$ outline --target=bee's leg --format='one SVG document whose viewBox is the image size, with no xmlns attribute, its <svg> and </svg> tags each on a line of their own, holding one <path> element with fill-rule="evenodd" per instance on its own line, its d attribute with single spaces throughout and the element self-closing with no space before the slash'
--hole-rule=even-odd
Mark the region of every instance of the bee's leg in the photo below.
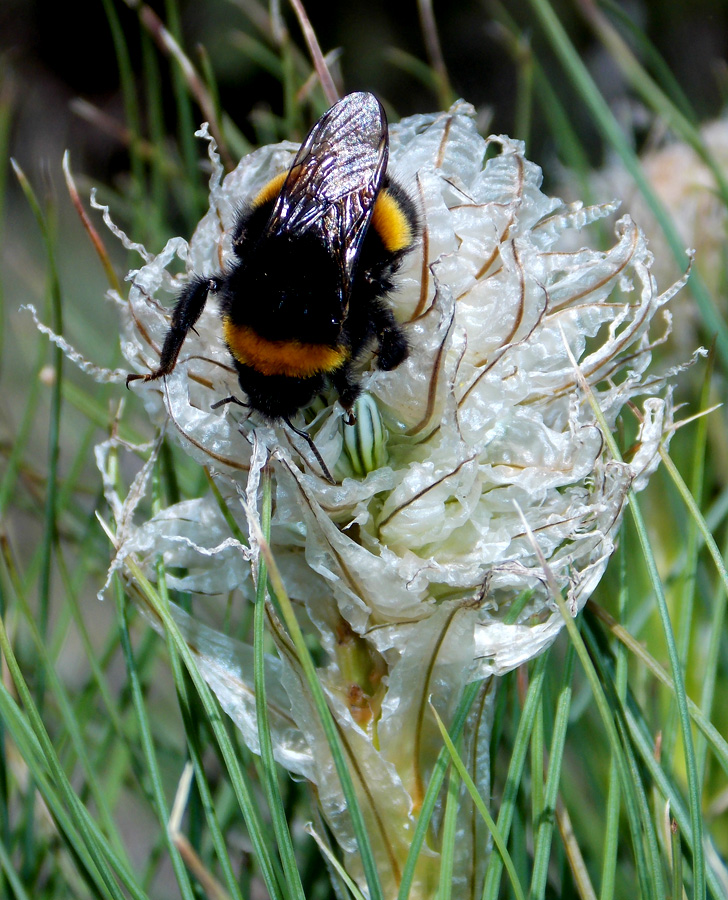
<svg viewBox="0 0 728 900">
<path fill-rule="evenodd" d="M 238 405 L 247 409 L 250 409 L 250 405 L 245 403 L 235 396 L 231 395 L 216 402 L 212 404 L 210 408 L 214 410 L 219 408 L 227 404 L 233 404 Z"/>
<path fill-rule="evenodd" d="M 158 368 L 147 375 L 129 374 L 126 381 L 127 388 L 132 381 L 138 380 L 150 381 L 166 375 L 173 371 L 183 343 L 190 329 L 194 327 L 203 310 L 209 293 L 218 289 L 218 281 L 213 278 L 194 277 L 181 292 L 172 314 L 170 327 L 166 335 L 160 356 Z"/>
<path fill-rule="evenodd" d="M 360 384 L 353 378 L 349 364 L 345 364 L 334 372 L 330 377 L 331 382 L 338 394 L 340 401 L 346 412 L 346 424 L 351 425 L 356 424 L 356 418 L 352 411 L 352 407 L 355 401 L 361 392 Z"/>
<path fill-rule="evenodd" d="M 306 432 L 298 428 L 292 424 L 289 418 L 284 416 L 282 418 L 289 428 L 300 437 L 305 440 L 320 466 L 324 476 L 329 483 L 336 484 L 318 449 L 310 435 Z"/>
<path fill-rule="evenodd" d="M 374 312 L 373 318 L 379 345 L 377 367 L 382 370 L 388 371 L 397 367 L 408 356 L 408 346 L 405 334 L 388 307 L 382 306 Z"/>
</svg>

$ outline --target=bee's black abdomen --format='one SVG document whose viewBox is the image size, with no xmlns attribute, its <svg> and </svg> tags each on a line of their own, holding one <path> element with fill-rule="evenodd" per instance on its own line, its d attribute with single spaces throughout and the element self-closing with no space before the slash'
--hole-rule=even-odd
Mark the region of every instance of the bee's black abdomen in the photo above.
<svg viewBox="0 0 728 900">
<path fill-rule="evenodd" d="M 239 384 L 247 396 L 248 405 L 269 421 L 289 418 L 311 403 L 316 394 L 320 393 L 324 386 L 324 377 L 319 375 L 308 378 L 298 378 L 282 375 L 264 375 L 250 366 L 242 365 L 236 362 Z"/>
</svg>

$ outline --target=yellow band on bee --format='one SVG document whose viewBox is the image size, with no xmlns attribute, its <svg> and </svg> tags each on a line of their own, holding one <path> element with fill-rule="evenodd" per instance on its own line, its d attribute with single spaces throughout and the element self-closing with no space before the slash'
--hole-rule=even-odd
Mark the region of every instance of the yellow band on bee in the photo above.
<svg viewBox="0 0 728 900">
<path fill-rule="evenodd" d="M 286 171 L 272 178 L 261 190 L 256 196 L 253 201 L 253 207 L 257 208 L 263 205 L 267 202 L 276 199 L 280 192 L 286 179 L 288 172 Z"/>
<path fill-rule="evenodd" d="M 383 188 L 378 195 L 372 213 L 372 219 L 371 224 L 377 232 L 387 251 L 394 253 L 405 250 L 412 244 L 414 237 L 411 223 L 401 206 L 389 189 Z M 289 173 L 283 172 L 271 179 L 256 196 L 253 201 L 253 207 L 257 208 L 277 198 Z"/>
<path fill-rule="evenodd" d="M 371 224 L 375 229 L 382 241 L 387 251 L 394 253 L 407 249 L 412 243 L 414 238 L 411 224 L 400 205 L 392 193 L 386 188 L 379 193 L 374 206 Z"/>
<path fill-rule="evenodd" d="M 231 353 L 239 363 L 249 366 L 264 376 L 277 375 L 301 378 L 311 377 L 318 374 L 330 373 L 341 367 L 348 358 L 348 352 L 345 348 L 290 340 L 273 341 L 262 338 L 252 328 L 235 324 L 226 316 L 223 320 L 223 332 L 226 343 Z"/>
</svg>

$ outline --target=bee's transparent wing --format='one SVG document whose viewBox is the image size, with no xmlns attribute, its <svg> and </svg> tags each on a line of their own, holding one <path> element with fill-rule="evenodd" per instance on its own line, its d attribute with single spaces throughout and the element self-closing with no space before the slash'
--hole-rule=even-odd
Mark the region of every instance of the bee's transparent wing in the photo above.
<svg viewBox="0 0 728 900">
<path fill-rule="evenodd" d="M 340 271 L 342 304 L 347 305 L 349 292 L 362 242 L 366 233 L 388 161 L 388 136 L 386 116 L 380 103 L 373 95 L 361 92 L 347 95 L 337 103 L 315 124 L 297 154 L 277 199 L 267 227 L 268 235 L 297 235 L 313 232 L 320 238 L 336 261 Z"/>
</svg>

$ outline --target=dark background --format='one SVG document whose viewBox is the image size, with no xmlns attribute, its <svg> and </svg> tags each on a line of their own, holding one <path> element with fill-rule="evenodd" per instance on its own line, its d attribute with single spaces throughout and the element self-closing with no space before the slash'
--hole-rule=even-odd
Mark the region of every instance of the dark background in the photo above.
<svg viewBox="0 0 728 900">
<path fill-rule="evenodd" d="M 82 97 L 123 122 L 116 58 L 103 0 L 84 0 L 68 4 L 41 0 L 0 0 L 0 53 L 5 93 L 12 91 L 12 152 L 32 177 L 35 167 L 55 164 L 64 148 L 73 148 L 76 166 L 95 178 L 106 179 L 127 165 L 122 144 L 71 113 L 72 98 Z M 394 47 L 426 60 L 416 4 L 383 0 L 337 3 L 309 0 L 305 6 L 325 52 L 339 46 L 345 90 L 372 89 L 402 115 L 437 108 L 435 94 L 391 61 L 387 50 Z M 616 7 L 648 37 L 682 87 L 700 120 L 716 115 L 724 104 L 728 50 L 728 4 L 722 0 L 636 0 Z M 518 136 L 514 116 L 519 67 L 498 20 L 501 6 L 476 0 L 451 0 L 433 5 L 453 92 L 492 114 L 490 129 Z M 249 139 L 255 138 L 249 122 L 251 111 L 264 105 L 279 113 L 282 103 L 280 84 L 234 45 L 235 31 L 252 31 L 249 21 L 234 0 L 178 0 L 184 44 L 194 63 L 198 43 L 205 45 L 213 64 L 223 107 Z M 581 14 L 579 2 L 557 2 L 555 7 L 605 96 L 619 109 L 639 142 L 646 127 L 618 72 Z M 566 101 L 595 164 L 600 164 L 600 146 L 586 115 L 580 117 L 559 70 L 528 2 L 517 0 L 503 7 L 523 31 L 521 50 L 533 51 Z M 138 15 L 119 0 L 114 1 L 136 67 L 141 63 Z M 536 106 L 527 151 L 539 164 L 546 162 L 551 146 Z M 286 3 L 282 6 L 293 39 L 302 47 L 299 29 Z M 151 2 L 151 6 L 167 21 L 164 2 Z M 168 114 L 173 118 L 171 95 Z"/>
</svg>

